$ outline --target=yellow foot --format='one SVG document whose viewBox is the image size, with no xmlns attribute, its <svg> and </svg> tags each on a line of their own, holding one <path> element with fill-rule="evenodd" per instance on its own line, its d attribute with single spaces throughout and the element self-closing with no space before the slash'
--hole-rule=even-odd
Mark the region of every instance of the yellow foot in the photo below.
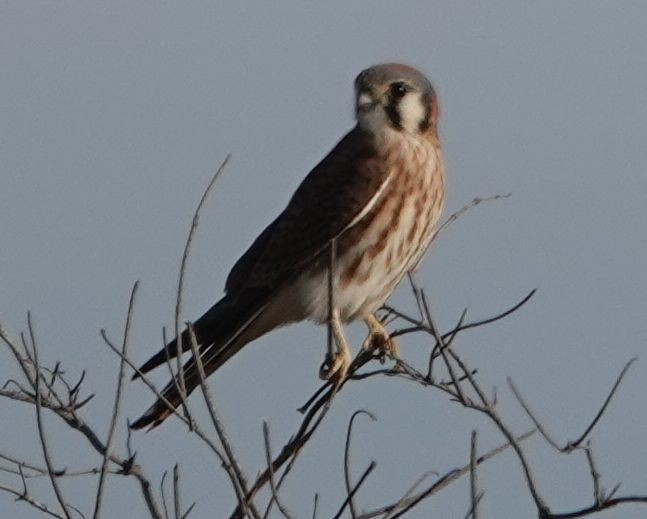
<svg viewBox="0 0 647 519">
<path fill-rule="evenodd" d="M 374 315 L 371 315 L 364 320 L 370 332 L 361 346 L 368 351 L 377 351 L 382 360 L 386 357 L 390 357 L 397 361 L 400 359 L 399 348 L 396 340 L 390 337 L 381 323 Z"/>
<path fill-rule="evenodd" d="M 342 348 L 335 352 L 332 358 L 327 357 L 323 364 L 321 365 L 319 375 L 321 379 L 330 381 L 334 386 L 339 385 L 345 378 L 351 363 L 351 357 L 350 350 Z"/>
<path fill-rule="evenodd" d="M 339 386 L 346 376 L 351 363 L 351 352 L 344 335 L 340 317 L 338 310 L 333 310 L 329 325 L 329 329 L 336 347 L 334 353 L 329 351 L 324 362 L 320 368 L 319 378 L 330 381 L 334 386 Z"/>
</svg>

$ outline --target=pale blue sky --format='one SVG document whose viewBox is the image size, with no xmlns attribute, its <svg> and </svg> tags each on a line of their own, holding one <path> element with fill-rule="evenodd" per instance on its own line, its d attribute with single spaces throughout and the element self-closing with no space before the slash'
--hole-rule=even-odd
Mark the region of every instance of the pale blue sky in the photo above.
<svg viewBox="0 0 647 519">
<path fill-rule="evenodd" d="M 0 8 L 0 321 L 16 335 L 25 326 L 25 310 L 32 309 L 43 357 L 52 363 L 61 358 L 72 375 L 87 369 L 86 391 L 98 394 L 86 411 L 89 422 L 106 430 L 118 360 L 100 341 L 98 330 L 104 326 L 116 337 L 121 331 L 130 285 L 141 279 L 132 338 L 132 355 L 141 361 L 160 346 L 161 327 L 171 325 L 178 265 L 193 208 L 216 166 L 231 152 L 234 157 L 205 208 L 190 263 L 185 318 L 196 317 L 220 296 L 228 269 L 265 224 L 279 212 L 300 180 L 352 125 L 352 79 L 363 67 L 395 59 L 420 67 L 433 81 L 442 102 L 441 132 L 447 158 L 448 214 L 475 196 L 511 191 L 512 198 L 477 208 L 444 234 L 427 257 L 418 276 L 430 295 L 437 320 L 448 329 L 466 305 L 474 317 L 488 316 L 512 304 L 535 286 L 540 290 L 528 306 L 507 320 L 462 336 L 458 344 L 487 386 L 498 385 L 502 410 L 520 432 L 529 426 L 504 385 L 511 374 L 548 426 L 564 441 L 581 433 L 625 361 L 647 349 L 647 228 L 644 215 L 647 192 L 647 6 L 644 2 L 556 1 L 274 2 L 45 2 L 4 0 Z M 373 458 L 379 465 L 359 497 L 360 504 L 377 505 L 403 491 L 426 470 L 444 472 L 468 460 L 470 430 L 476 427 L 484 450 L 502 441 L 483 418 L 447 402 L 445 398 L 399 381 L 376 379 L 345 389 L 284 491 L 284 500 L 297 517 L 307 516 L 314 492 L 320 492 L 323 518 L 337 508 L 343 495 L 342 460 L 346 420 L 359 406 L 377 414 L 378 424 L 358 423 L 354 460 L 358 472 Z M 249 346 L 212 379 L 212 386 L 245 468 L 253 475 L 263 464 L 261 421 L 268 418 L 275 443 L 294 431 L 300 416 L 294 411 L 318 385 L 317 371 L 324 355 L 324 330 L 303 323 L 274 333 Z M 621 493 L 646 492 L 647 358 L 639 359 L 592 439 L 607 489 L 622 481 Z M 193 517 L 223 517 L 232 509 L 233 497 L 217 465 L 177 423 L 168 423 L 152 434 L 134 436 L 139 459 L 155 479 L 179 460 L 185 480 L 185 502 L 199 501 Z M 544 495 L 557 511 L 591 503 L 591 489 L 581 458 L 557 458 L 537 439 L 529 444 Z M 522 518 L 535 516 L 516 460 L 505 454 L 482 469 L 483 518 Z M 32 410 L 0 400 L 0 450 L 38 459 Z M 462 518 L 470 504 L 466 482 L 447 491 L 411 517 Z M 60 465 L 87 466 L 97 463 L 54 418 L 47 422 Z M 138 516 L 144 505 L 119 479 L 111 479 L 105 517 Z M 151 396 L 141 384 L 128 384 L 123 411 L 130 419 L 147 406 Z M 72 502 L 89 510 L 94 486 L 68 481 L 62 487 Z M 0 509 L 16 519 L 38 517 L 27 507 L 0 493 Z M 645 517 L 645 508 L 624 508 L 597 516 L 603 519 Z M 413 358 L 425 345 L 421 337 L 402 339 L 402 350 Z M 392 303 L 412 309 L 407 290 L 399 290 Z M 2 352 L 1 380 L 15 373 Z M 364 329 L 354 326 L 349 333 L 357 343 Z"/>
</svg>

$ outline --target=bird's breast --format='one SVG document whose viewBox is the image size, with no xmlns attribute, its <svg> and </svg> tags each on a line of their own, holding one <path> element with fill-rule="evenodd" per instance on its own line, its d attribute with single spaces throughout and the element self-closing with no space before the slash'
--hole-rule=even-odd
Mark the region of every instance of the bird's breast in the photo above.
<svg viewBox="0 0 647 519">
<path fill-rule="evenodd" d="M 364 317 L 378 309 L 384 302 L 407 271 L 415 267 L 428 245 L 442 210 L 444 185 L 442 157 L 437 145 L 425 142 L 404 143 L 385 148 L 383 159 L 390 171 L 388 184 L 363 217 L 340 235 L 337 241 L 337 252 L 334 264 L 334 302 L 340 313 L 342 320 L 349 321 Z M 325 322 L 328 317 L 328 265 L 320 263 L 297 281 L 306 316 L 319 322 Z"/>
</svg>

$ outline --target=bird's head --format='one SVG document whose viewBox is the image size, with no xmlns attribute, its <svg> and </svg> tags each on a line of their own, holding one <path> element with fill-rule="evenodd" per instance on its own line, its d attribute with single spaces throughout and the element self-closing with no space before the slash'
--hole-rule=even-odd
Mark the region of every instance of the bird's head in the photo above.
<svg viewBox="0 0 647 519">
<path fill-rule="evenodd" d="M 374 66 L 362 71 L 355 80 L 356 106 L 356 119 L 361 128 L 372 133 L 377 133 L 387 128 L 415 135 L 431 132 L 435 133 L 438 114 L 438 101 L 434 90 L 429 80 L 417 70 L 409 66 L 395 63 L 388 63 Z"/>
</svg>

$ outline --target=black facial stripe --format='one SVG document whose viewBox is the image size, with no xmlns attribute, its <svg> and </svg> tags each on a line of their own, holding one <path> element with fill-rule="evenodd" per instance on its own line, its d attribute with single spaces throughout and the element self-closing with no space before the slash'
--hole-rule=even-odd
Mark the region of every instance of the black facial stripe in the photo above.
<svg viewBox="0 0 647 519">
<path fill-rule="evenodd" d="M 422 103 L 425 107 L 425 113 L 423 118 L 419 124 L 419 132 L 423 133 L 428 130 L 431 125 L 431 111 L 433 98 L 433 94 L 425 93 L 421 98 Z"/>
<path fill-rule="evenodd" d="M 390 98 L 388 103 L 384 109 L 391 124 L 394 129 L 400 130 L 402 129 L 401 120 L 401 116 L 398 109 L 398 100 Z"/>
</svg>

